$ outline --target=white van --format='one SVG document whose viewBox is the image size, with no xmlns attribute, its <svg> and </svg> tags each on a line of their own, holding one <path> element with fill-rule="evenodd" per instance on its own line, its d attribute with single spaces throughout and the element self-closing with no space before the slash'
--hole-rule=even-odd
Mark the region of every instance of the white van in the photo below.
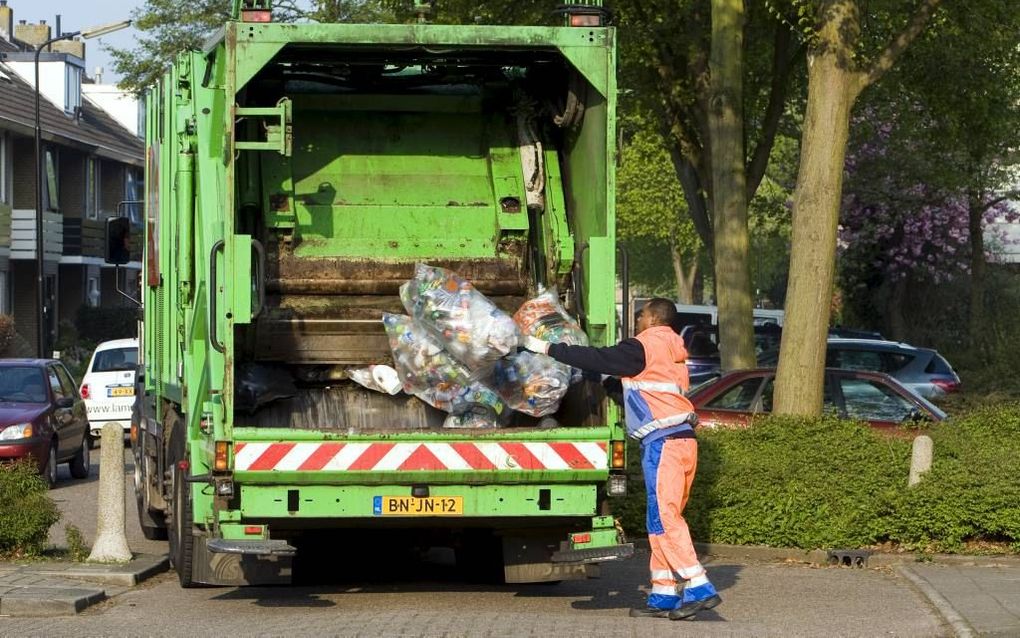
<svg viewBox="0 0 1020 638">
<path fill-rule="evenodd" d="M 129 432 L 135 391 L 134 385 L 138 355 L 139 340 L 135 338 L 103 342 L 96 349 L 85 372 L 80 389 L 80 393 L 85 402 L 92 439 L 98 441 L 103 427 L 107 422 L 115 422 L 121 425 L 125 432 Z"/>
</svg>

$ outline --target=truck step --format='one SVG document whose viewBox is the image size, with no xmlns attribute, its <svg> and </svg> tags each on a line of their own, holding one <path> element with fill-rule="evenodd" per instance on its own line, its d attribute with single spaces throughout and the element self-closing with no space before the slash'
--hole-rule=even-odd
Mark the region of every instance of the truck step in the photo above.
<svg viewBox="0 0 1020 638">
<path fill-rule="evenodd" d="M 221 553 L 255 555 L 294 556 L 296 549 L 283 540 L 234 540 L 217 538 L 208 540 L 207 545 L 208 551 L 214 553 Z"/>
<path fill-rule="evenodd" d="M 571 550 L 562 550 L 554 552 L 550 560 L 555 563 L 598 563 L 607 561 L 628 559 L 634 555 L 634 546 L 631 542 L 619 545 Z"/>
</svg>

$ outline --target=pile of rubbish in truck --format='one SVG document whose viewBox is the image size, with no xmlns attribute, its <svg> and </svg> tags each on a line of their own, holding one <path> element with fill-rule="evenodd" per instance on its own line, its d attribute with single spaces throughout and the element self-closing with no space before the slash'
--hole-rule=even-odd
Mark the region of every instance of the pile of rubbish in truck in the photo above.
<svg viewBox="0 0 1020 638">
<path fill-rule="evenodd" d="M 530 336 L 556 343 L 588 345 L 585 333 L 559 302 L 555 290 L 548 290 L 525 302 L 512 317 L 493 304 L 468 281 L 449 269 L 418 264 L 414 276 L 401 287 L 400 296 L 408 315 L 386 314 L 382 317 L 393 356 L 395 375 L 383 365 L 351 372 L 351 379 L 371 389 L 394 394 L 402 390 L 449 414 L 443 427 L 497 427 L 507 422 L 514 410 L 536 418 L 554 414 L 572 382 L 580 378 L 577 371 L 548 357 L 517 348 L 523 336 Z"/>
</svg>

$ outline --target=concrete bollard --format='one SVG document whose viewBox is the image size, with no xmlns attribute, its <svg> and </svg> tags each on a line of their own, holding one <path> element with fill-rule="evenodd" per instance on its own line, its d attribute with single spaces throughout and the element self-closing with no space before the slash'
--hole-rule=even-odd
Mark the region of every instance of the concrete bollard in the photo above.
<svg viewBox="0 0 1020 638">
<path fill-rule="evenodd" d="M 96 540 L 87 561 L 92 562 L 123 562 L 131 560 L 132 554 L 127 542 L 125 531 L 125 484 L 123 428 L 120 424 L 109 422 L 102 428 L 98 502 L 98 512 Z"/>
<path fill-rule="evenodd" d="M 933 440 L 927 435 L 918 435 L 913 442 L 911 463 L 908 481 L 908 487 L 912 487 L 916 485 L 921 481 L 922 475 L 930 470 L 932 464 L 933 454 Z"/>
</svg>

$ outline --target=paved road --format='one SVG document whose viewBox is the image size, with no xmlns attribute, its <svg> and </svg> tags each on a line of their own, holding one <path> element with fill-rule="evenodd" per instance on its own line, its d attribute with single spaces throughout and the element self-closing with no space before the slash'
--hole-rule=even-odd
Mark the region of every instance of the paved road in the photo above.
<svg viewBox="0 0 1020 638">
<path fill-rule="evenodd" d="M 405 553 L 338 546 L 333 554 L 324 555 L 317 572 L 298 575 L 307 584 L 287 587 L 180 589 L 171 571 L 76 617 L 40 619 L 0 618 L 0 633 L 5 636 L 48 635 L 127 636 L 140 635 L 245 635 L 295 636 L 312 635 L 419 636 L 643 636 L 668 634 L 679 636 L 949 636 L 953 634 L 908 582 L 890 570 L 809 567 L 801 564 L 708 562 L 710 574 L 726 599 L 723 605 L 692 622 L 673 622 L 663 619 L 631 619 L 625 614 L 629 607 L 643 603 L 648 555 L 640 553 L 634 560 L 604 568 L 602 579 L 549 585 L 505 586 L 471 584 L 451 565 L 448 552 L 436 551 L 420 560 L 409 560 Z M 66 481 L 54 491 L 68 520 L 80 526 L 90 540 L 94 532 L 96 482 Z M 135 530 L 133 512 L 129 507 L 130 540 L 134 551 L 165 551 L 165 544 L 143 540 Z M 356 563 L 358 554 L 369 556 Z"/>
</svg>

